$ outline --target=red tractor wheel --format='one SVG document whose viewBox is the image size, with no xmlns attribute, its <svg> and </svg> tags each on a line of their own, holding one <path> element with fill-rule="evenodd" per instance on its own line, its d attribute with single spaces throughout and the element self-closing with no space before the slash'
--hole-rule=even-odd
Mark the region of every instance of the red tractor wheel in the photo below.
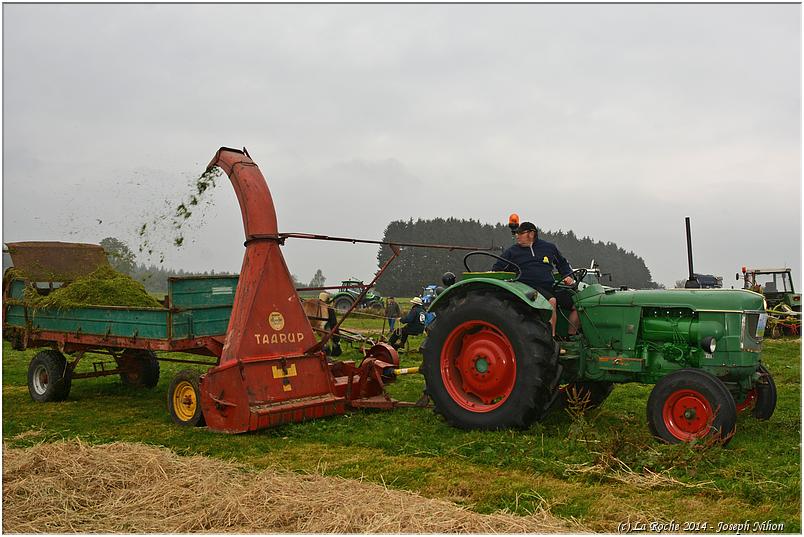
<svg viewBox="0 0 804 537">
<path fill-rule="evenodd" d="M 545 414 L 554 400 L 561 369 L 558 363 L 558 348 L 553 341 L 548 324 L 539 317 L 537 312 L 518 305 L 517 299 L 481 291 L 474 291 L 465 297 L 455 297 L 444 307 L 440 309 L 422 348 L 424 358 L 422 370 L 426 383 L 426 391 L 433 401 L 435 409 L 452 425 L 464 429 L 494 429 L 510 427 L 525 427 Z"/>
<path fill-rule="evenodd" d="M 688 442 L 709 437 L 717 437 L 725 445 L 733 435 L 736 423 L 736 405 L 731 395 L 723 382 L 707 372 L 697 369 L 684 369 L 666 375 L 657 382 L 649 397 L 647 411 L 649 428 L 654 435 L 669 443 Z"/>
<path fill-rule="evenodd" d="M 486 412 L 496 409 L 505 403 L 513 390 L 516 380 L 516 358 L 510 340 L 496 327 L 484 321 L 472 320 L 455 327 L 449 334 L 441 352 L 440 371 L 445 387 L 455 403 L 465 409 L 475 412 Z"/>
</svg>

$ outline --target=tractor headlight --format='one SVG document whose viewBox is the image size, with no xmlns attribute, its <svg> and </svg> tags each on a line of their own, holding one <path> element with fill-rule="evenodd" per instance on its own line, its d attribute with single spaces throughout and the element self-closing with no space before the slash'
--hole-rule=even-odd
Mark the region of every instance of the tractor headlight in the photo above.
<svg viewBox="0 0 804 537">
<path fill-rule="evenodd" d="M 716 341 L 715 337 L 711 336 L 706 336 L 708 337 L 703 338 L 701 342 L 701 347 L 706 353 L 711 354 L 715 353 L 716 347 Z"/>
<path fill-rule="evenodd" d="M 454 273 L 450 272 L 445 272 L 442 277 L 442 281 L 446 287 L 448 287 L 454 284 L 456 280 L 456 277 Z"/>
</svg>

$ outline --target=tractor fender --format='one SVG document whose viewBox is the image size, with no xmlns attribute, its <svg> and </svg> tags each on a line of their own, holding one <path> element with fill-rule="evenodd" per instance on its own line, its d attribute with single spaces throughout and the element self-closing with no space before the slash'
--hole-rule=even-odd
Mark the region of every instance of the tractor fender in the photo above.
<svg viewBox="0 0 804 537">
<path fill-rule="evenodd" d="M 547 299 L 530 286 L 520 282 L 513 282 L 490 278 L 470 278 L 456 283 L 437 296 L 427 310 L 437 313 L 439 309 L 445 306 L 455 296 L 462 296 L 476 291 L 492 289 L 510 294 L 511 298 L 515 299 L 537 311 L 543 319 L 550 319 L 553 309 Z"/>
</svg>

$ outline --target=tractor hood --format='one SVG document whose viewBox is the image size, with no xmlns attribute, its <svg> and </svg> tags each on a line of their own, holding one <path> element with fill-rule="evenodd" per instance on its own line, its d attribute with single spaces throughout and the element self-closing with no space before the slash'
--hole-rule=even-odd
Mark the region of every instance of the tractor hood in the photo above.
<svg viewBox="0 0 804 537">
<path fill-rule="evenodd" d="M 575 296 L 575 302 L 579 305 L 641 306 L 646 307 L 679 308 L 687 308 L 698 311 L 760 311 L 765 309 L 764 297 L 760 294 L 746 290 L 724 289 L 680 289 L 658 290 L 618 290 L 595 284 L 585 288 Z"/>
</svg>

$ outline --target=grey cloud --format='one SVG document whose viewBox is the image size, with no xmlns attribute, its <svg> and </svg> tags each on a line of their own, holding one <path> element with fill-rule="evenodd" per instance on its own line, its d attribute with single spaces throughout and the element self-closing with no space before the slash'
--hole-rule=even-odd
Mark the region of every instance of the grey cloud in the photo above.
<svg viewBox="0 0 804 537">
<path fill-rule="evenodd" d="M 220 145 L 247 146 L 269 180 L 282 229 L 377 238 L 391 218 L 452 216 L 498 223 L 512 211 L 527 215 L 545 229 L 570 229 L 642 254 L 657 281 L 670 284 L 685 274 L 683 216 L 693 216 L 697 268 L 726 276 L 744 264 L 800 264 L 801 166 L 801 6 L 778 4 L 513 5 L 11 4 L 4 6 L 4 239 L 97 240 L 110 234 L 134 242 L 134 226 L 178 196 Z M 189 231 L 187 247 L 169 254 L 165 263 L 188 269 L 239 270 L 243 233 L 236 200 L 228 184 L 221 184 L 205 221 Z M 330 279 L 372 274 L 376 248 L 289 243 L 284 251 L 292 270 L 307 280 L 319 265 Z M 775 233 L 768 233 L 767 215 L 772 212 Z"/>
</svg>

